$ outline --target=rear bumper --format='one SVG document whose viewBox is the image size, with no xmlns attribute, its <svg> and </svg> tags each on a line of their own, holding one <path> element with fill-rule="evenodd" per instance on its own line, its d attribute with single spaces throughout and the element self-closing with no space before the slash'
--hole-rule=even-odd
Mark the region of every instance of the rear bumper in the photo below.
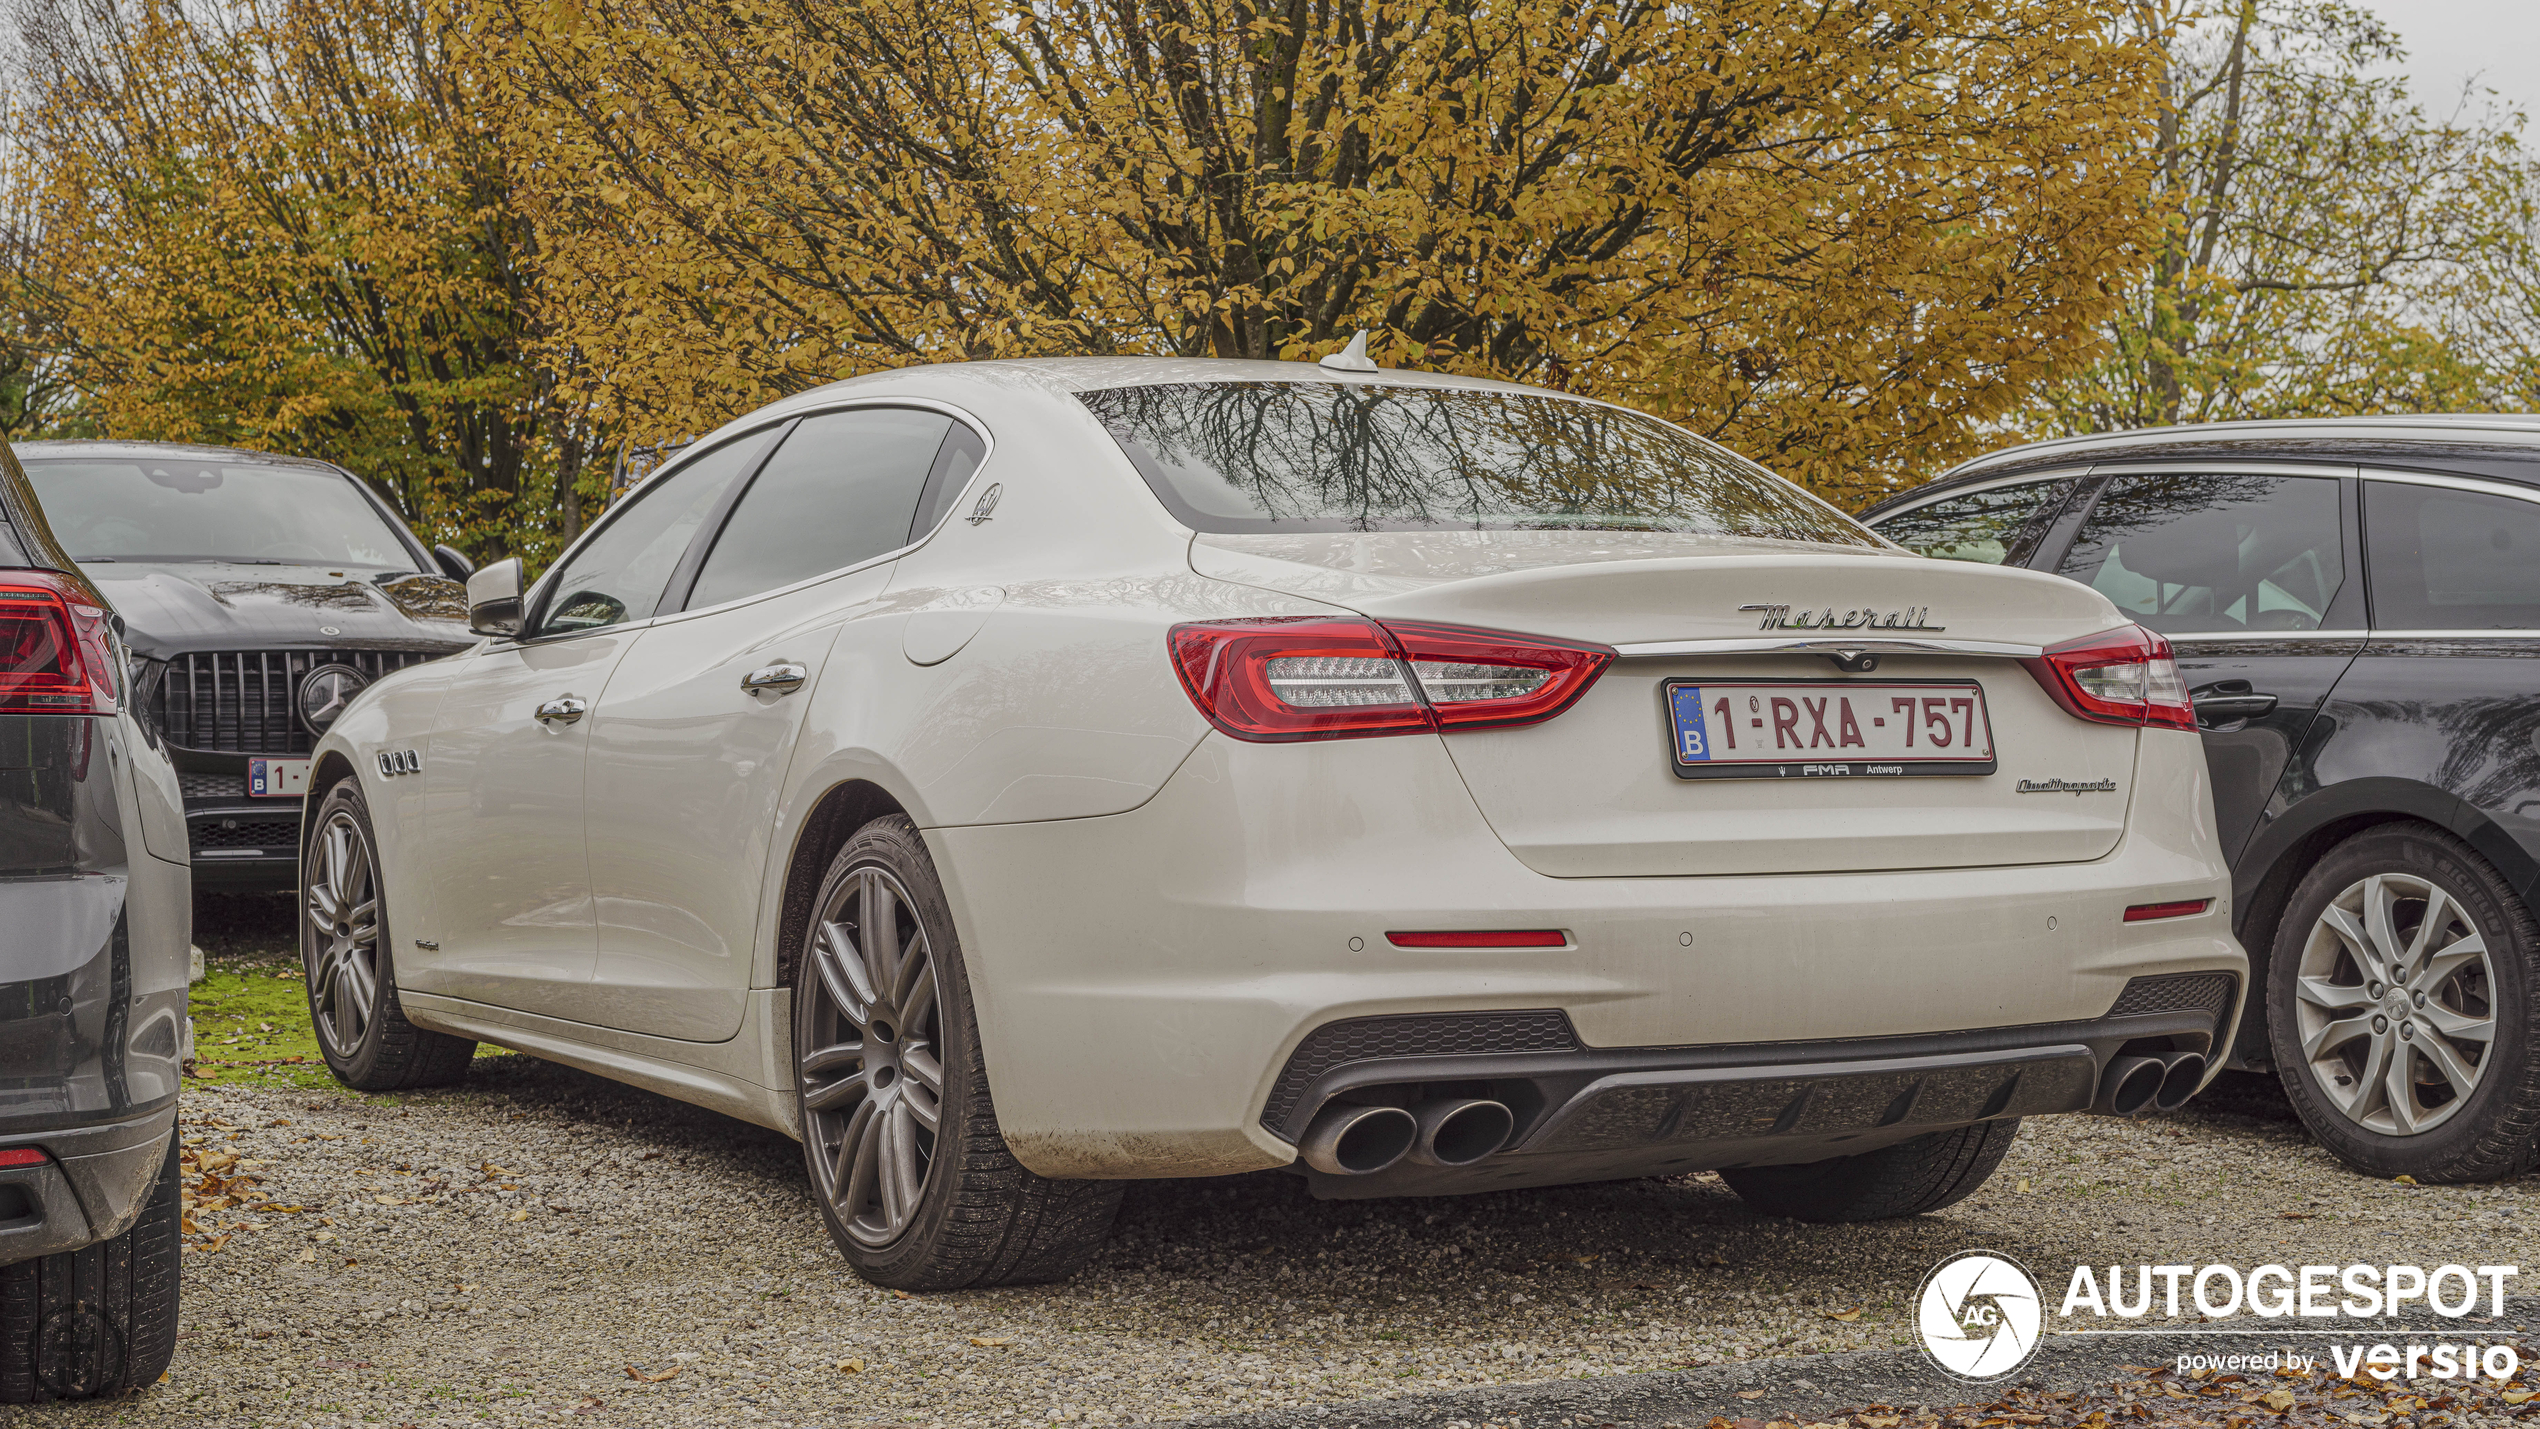
<svg viewBox="0 0 2540 1429">
<path fill-rule="evenodd" d="M 0 1169 L 0 1265 L 81 1248 L 123 1234 L 143 1210 L 165 1161 L 175 1125 L 176 1108 L 171 1106 L 139 1118 L 107 1124 L 0 1137 L 0 1150 L 34 1147 L 48 1153 L 45 1163 Z"/>
<path fill-rule="evenodd" d="M 2142 741 L 2129 830 L 2101 859 L 2010 867 L 1639 878 L 1554 878 L 1524 867 L 1489 828 L 1435 737 L 1246 746 L 1212 734 L 1148 804 L 1126 814 L 1061 822 L 928 829 L 954 911 L 1004 1132 L 1025 1165 L 1051 1176 L 1146 1177 L 1240 1172 L 1291 1163 L 1293 1127 L 1266 1112 L 1298 1047 L 1325 1024 L 1365 1017 L 1539 1009 L 1558 1013 L 1578 1054 L 1657 1056 L 1625 1070 L 1694 1073 L 1723 1067 L 1849 1064 L 1858 1049 L 1822 1056 L 1806 1045 L 1877 1042 L 1899 1057 L 1907 1039 L 1966 1039 L 1929 1055 L 2082 1046 L 2095 1064 L 2127 1038 L 2019 1030 L 2104 1020 L 2133 978 L 2186 973 L 2229 974 L 2232 1024 L 2247 962 L 2230 933 L 2228 870 L 2213 840 L 2202 751 L 2192 739 Z M 1516 1155 L 1547 1146 L 1540 1183 L 1641 1173 L 1607 1169 L 1606 1152 L 1540 1138 L 1569 1135 L 1549 1120 L 1525 1127 Z M 1454 929 L 1560 929 L 1558 948 L 1398 948 L 1387 932 Z M 2211 899 L 2199 916 L 2126 924 L 2131 903 Z"/>
<path fill-rule="evenodd" d="M 2088 1110 L 2106 1067 L 2122 1050 L 2210 1053 L 2238 1000 L 2238 981 L 2227 974 L 2177 974 L 2134 979 L 2105 1018 L 1925 1036 L 1713 1047 L 1597 1049 L 1580 1045 L 1563 1015 L 1552 1010 L 1355 1019 L 1319 1027 L 1288 1057 L 1262 1114 L 1263 1126 L 1284 1141 L 1299 1142 L 1316 1113 L 1333 1101 L 1413 1106 L 1436 1097 L 1487 1097 L 1512 1107 L 1517 1127 L 1502 1152 L 1471 1168 L 1426 1167 L 1407 1160 L 1375 1175 L 1344 1177 L 1308 1172 L 1319 1196 L 1349 1198 L 1470 1192 L 1602 1178 L 1817 1161 L 1976 1122 Z"/>
</svg>

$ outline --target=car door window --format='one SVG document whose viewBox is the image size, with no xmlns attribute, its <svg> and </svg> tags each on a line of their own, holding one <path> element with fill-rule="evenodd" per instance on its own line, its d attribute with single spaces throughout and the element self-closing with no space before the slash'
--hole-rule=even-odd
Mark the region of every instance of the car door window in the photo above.
<svg viewBox="0 0 2540 1429">
<path fill-rule="evenodd" d="M 2540 504 L 2498 495 L 2405 483 L 2373 481 L 2365 483 L 2365 529 L 2375 628 L 2393 630 L 2540 629 Z"/>
<path fill-rule="evenodd" d="M 1873 520 L 1870 525 L 1884 537 L 1924 556 L 1989 564 L 2020 564 L 2030 555 L 2048 514 L 2059 505 L 2072 480 L 2068 478 L 2017 483 L 1958 494 Z"/>
<path fill-rule="evenodd" d="M 556 575 L 537 633 L 542 636 L 574 633 L 652 617 L 683 554 L 733 482 L 749 473 L 766 449 L 766 433 L 740 437 L 696 457 L 631 493 L 626 510 L 613 512 L 608 522 Z"/>
<path fill-rule="evenodd" d="M 685 604 L 691 609 L 715 605 L 851 566 L 908 545 L 922 492 L 956 423 L 940 413 L 910 408 L 860 408 L 808 417 L 798 424 L 736 504 L 706 558 Z"/>
<path fill-rule="evenodd" d="M 2092 586 L 2143 625 L 2166 634 L 2320 629 L 2344 575 L 2338 484 L 2333 478 L 2239 473 L 2144 473 L 2112 478 L 2085 522 L 2059 573 Z"/>
</svg>

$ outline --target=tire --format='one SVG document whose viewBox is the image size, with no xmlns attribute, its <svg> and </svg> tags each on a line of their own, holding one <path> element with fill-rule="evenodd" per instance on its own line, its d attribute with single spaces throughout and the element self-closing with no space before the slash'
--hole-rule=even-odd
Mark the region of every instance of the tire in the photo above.
<svg viewBox="0 0 2540 1429">
<path fill-rule="evenodd" d="M 2018 1134 L 2019 1119 L 1984 1122 L 1926 1135 L 1863 1154 L 1798 1165 L 1728 1169 L 1718 1173 L 1749 1207 L 1761 1214 L 1820 1224 L 1872 1221 L 1917 1215 L 1945 1208 L 1974 1192 L 1993 1174 Z"/>
<path fill-rule="evenodd" d="M 2490 865 L 2458 837 L 2414 822 L 2379 825 L 2336 845 L 2299 881 L 2276 932 L 2268 970 L 2267 1017 L 2278 1075 L 2296 1112 L 2320 1144 L 2355 1170 L 2378 1177 L 2408 1175 L 2428 1184 L 2485 1181 L 2521 1174 L 2540 1157 L 2540 926 Z"/>
<path fill-rule="evenodd" d="M 154 1385 L 169 1366 L 175 1349 L 180 1271 L 179 1171 L 175 1138 L 171 1134 L 162 1170 L 137 1221 L 120 1236 L 83 1248 L 0 1267 L 0 1405 L 88 1399 Z"/>
<path fill-rule="evenodd" d="M 1080 1268 L 1108 1233 L 1124 1189 L 1120 1182 L 1055 1180 L 1037 1175 L 1017 1162 L 998 1129 L 961 953 L 945 898 L 922 838 L 910 820 L 894 815 L 860 828 L 832 862 L 816 900 L 793 994 L 798 1103 L 808 1172 L 830 1236 L 860 1276 L 884 1287 L 923 1292 L 1063 1280 Z"/>
<path fill-rule="evenodd" d="M 364 1092 L 383 1092 L 448 1084 L 463 1078 L 474 1055 L 475 1041 L 418 1028 L 404 1017 L 394 973 L 393 944 L 383 913 L 376 837 L 358 781 L 346 779 L 331 787 L 319 804 L 302 858 L 300 935 L 306 990 L 317 1041 L 330 1072 L 347 1087 Z"/>
</svg>

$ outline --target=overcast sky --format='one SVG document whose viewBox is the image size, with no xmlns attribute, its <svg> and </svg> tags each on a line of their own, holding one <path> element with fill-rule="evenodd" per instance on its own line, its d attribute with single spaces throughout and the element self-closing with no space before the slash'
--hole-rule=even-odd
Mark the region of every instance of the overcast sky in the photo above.
<svg viewBox="0 0 2540 1429">
<path fill-rule="evenodd" d="M 2364 0 L 2364 4 L 2398 32 L 2409 52 L 2407 68 L 2413 92 L 2433 114 L 2447 114 L 2463 82 L 2473 77 L 2526 114 L 2526 147 L 2540 147 L 2540 0 Z"/>
</svg>

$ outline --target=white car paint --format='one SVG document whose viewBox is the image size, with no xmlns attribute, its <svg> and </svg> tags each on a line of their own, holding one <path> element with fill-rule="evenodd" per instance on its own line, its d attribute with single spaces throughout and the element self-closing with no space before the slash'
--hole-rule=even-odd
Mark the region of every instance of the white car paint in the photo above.
<svg viewBox="0 0 2540 1429">
<path fill-rule="evenodd" d="M 824 797 L 867 784 L 923 829 L 954 909 L 1002 1128 L 1022 1162 L 1045 1175 L 1127 1177 L 1225 1173 L 1288 1163 L 1297 1151 L 1259 1121 L 1273 1077 L 1304 1035 L 1335 1018 L 1411 1010 L 1559 1007 L 1594 1048 L 1926 1034 L 2100 1017 L 2130 976 L 2218 969 L 2245 978 L 2196 735 L 2081 723 L 2010 660 L 1893 653 L 1880 678 L 1979 678 L 1992 705 L 2003 766 L 1982 779 L 1677 782 L 1664 769 L 1655 690 L 1667 676 L 1827 677 L 1819 657 L 1667 655 L 1621 659 L 1574 709 L 1530 727 L 1290 744 L 1248 744 L 1210 728 L 1166 660 L 1165 632 L 1180 621 L 1271 616 L 1418 618 L 1619 645 L 1755 636 L 1754 602 L 1934 609 L 1953 638 L 2037 647 L 2126 623 L 2095 591 L 2047 576 L 1923 560 L 1900 551 L 1638 532 L 1514 531 L 1196 537 L 1155 498 L 1076 391 L 1165 381 L 1330 381 L 1529 391 L 1432 375 L 1158 358 L 927 366 L 854 379 L 778 402 L 701 443 L 847 404 L 925 402 L 978 427 L 994 447 L 942 524 L 906 550 L 727 604 L 524 645 L 507 639 L 381 680 L 319 742 L 316 788 L 347 773 L 370 793 L 404 1010 L 416 1024 L 515 1047 L 790 1131 L 796 1122 L 783 951 L 802 939 L 797 848 Z M 1393 949 L 1388 929 L 1469 926 L 1567 929 L 1559 950 Z M 794 695 L 744 695 L 737 675 L 781 657 L 809 668 Z M 2112 779 L 2120 793 L 2032 800 L 2007 795 L 2020 778 Z M 2212 898 L 2204 915 L 2128 925 L 2131 903 Z M 592 702 L 577 724 L 542 726 L 531 710 L 567 692 Z M 381 754 L 413 749 L 421 774 L 383 777 Z"/>
</svg>

